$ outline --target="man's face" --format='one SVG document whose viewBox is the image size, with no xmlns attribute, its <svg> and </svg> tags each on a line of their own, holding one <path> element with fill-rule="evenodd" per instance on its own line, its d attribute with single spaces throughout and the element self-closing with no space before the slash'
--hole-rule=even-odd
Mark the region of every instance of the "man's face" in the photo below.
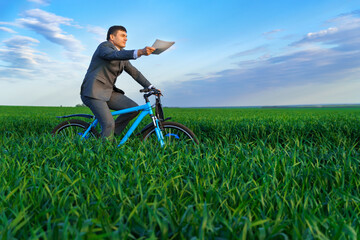
<svg viewBox="0 0 360 240">
<path fill-rule="evenodd" d="M 114 33 L 116 34 L 110 34 L 110 40 L 114 45 L 120 49 L 125 48 L 127 39 L 127 33 L 123 31 L 119 30 Z"/>
</svg>

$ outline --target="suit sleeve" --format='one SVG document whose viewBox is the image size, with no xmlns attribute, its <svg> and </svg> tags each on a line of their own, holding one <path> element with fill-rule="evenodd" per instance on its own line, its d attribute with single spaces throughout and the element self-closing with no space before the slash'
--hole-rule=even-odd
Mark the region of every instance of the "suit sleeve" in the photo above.
<svg viewBox="0 0 360 240">
<path fill-rule="evenodd" d="M 123 50 L 119 51 L 113 48 L 112 48 L 105 44 L 101 44 L 98 49 L 98 55 L 99 57 L 109 61 L 114 60 L 127 60 L 134 59 L 134 51 L 136 50 Z"/>
<path fill-rule="evenodd" d="M 129 61 L 126 61 L 125 64 L 124 70 L 135 80 L 142 86 L 145 88 L 148 88 L 151 84 L 142 74 L 142 73 L 135 68 Z"/>
</svg>

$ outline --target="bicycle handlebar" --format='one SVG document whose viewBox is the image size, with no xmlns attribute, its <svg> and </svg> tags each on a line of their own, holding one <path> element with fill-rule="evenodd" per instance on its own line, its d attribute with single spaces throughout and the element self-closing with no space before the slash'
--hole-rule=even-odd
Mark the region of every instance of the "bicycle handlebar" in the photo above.
<svg viewBox="0 0 360 240">
<path fill-rule="evenodd" d="M 147 88 L 145 89 L 141 89 L 140 92 L 142 93 L 146 93 L 143 96 L 146 102 L 149 102 L 148 97 L 153 96 L 151 95 L 155 95 L 157 97 L 157 101 L 160 101 L 160 96 L 162 96 L 162 94 L 160 90 L 153 88 L 149 89 Z"/>
<path fill-rule="evenodd" d="M 142 89 L 138 91 L 141 93 L 148 93 L 150 94 L 146 94 L 150 96 L 151 95 L 156 94 L 154 95 L 161 94 L 161 91 L 157 89 L 153 88 L 151 89 L 145 88 L 147 89 Z"/>
</svg>

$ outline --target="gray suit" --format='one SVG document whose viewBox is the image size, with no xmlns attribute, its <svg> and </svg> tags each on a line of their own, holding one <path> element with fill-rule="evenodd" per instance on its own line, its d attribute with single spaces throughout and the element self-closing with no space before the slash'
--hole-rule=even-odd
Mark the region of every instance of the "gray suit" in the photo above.
<svg viewBox="0 0 360 240">
<path fill-rule="evenodd" d="M 91 62 L 84 79 L 81 89 L 81 95 L 84 96 L 106 101 L 109 101 L 117 78 L 124 70 L 136 80 L 141 85 L 145 88 L 149 87 L 152 84 L 127 60 L 133 59 L 134 50 L 123 50 L 119 51 L 111 42 L 107 41 L 100 44 L 93 55 Z"/>
<path fill-rule="evenodd" d="M 137 104 L 125 96 L 123 91 L 115 87 L 115 83 L 117 78 L 124 70 L 136 80 L 141 85 L 145 88 L 149 87 L 151 84 L 128 60 L 133 59 L 134 50 L 118 50 L 111 42 L 107 41 L 100 44 L 93 55 L 90 65 L 88 69 L 81 87 L 81 98 L 85 105 L 89 107 L 99 121 L 102 128 L 102 137 L 106 137 L 111 136 L 115 129 L 115 134 L 120 134 L 123 129 L 125 128 L 129 121 L 137 115 L 137 113 L 132 113 L 121 115 L 117 118 L 115 122 L 111 114 L 110 109 L 114 110 L 118 110 L 136 106 Z"/>
</svg>

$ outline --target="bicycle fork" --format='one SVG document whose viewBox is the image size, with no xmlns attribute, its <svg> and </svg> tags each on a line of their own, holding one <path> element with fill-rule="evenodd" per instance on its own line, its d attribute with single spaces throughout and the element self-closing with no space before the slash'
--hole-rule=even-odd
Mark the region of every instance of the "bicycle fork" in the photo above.
<svg viewBox="0 0 360 240">
<path fill-rule="evenodd" d="M 151 103 L 147 102 L 148 108 L 147 110 L 151 118 L 154 125 L 155 131 L 156 134 L 159 142 L 161 146 L 162 147 L 163 147 L 165 143 L 164 144 L 164 139 L 160 126 L 160 122 L 158 118 L 154 115 L 150 104 Z"/>
<path fill-rule="evenodd" d="M 158 121 L 157 117 L 152 114 L 149 116 L 151 117 L 155 128 L 155 132 L 157 136 L 159 142 L 162 148 L 164 145 L 164 138 L 162 132 L 160 128 L 159 119 Z"/>
</svg>

